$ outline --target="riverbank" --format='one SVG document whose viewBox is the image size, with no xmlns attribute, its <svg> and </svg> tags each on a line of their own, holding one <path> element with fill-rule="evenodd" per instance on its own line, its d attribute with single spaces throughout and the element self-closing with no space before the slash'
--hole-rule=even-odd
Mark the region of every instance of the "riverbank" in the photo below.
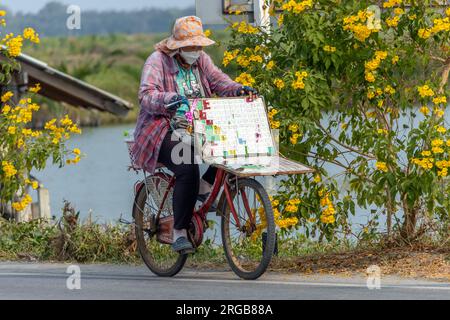
<svg viewBox="0 0 450 320">
<path fill-rule="evenodd" d="M 350 244 L 342 242 L 330 243 L 320 243 L 311 241 L 300 236 L 296 238 L 279 240 L 279 255 L 273 259 L 270 270 L 274 272 L 309 275 L 331 275 L 350 276 L 366 274 L 367 268 L 373 265 L 380 267 L 382 274 L 413 278 L 421 278 L 450 282 L 450 248 L 447 243 L 419 243 L 401 246 L 387 245 Z M 99 224 L 89 221 L 79 224 L 75 213 L 59 223 L 45 223 L 37 221 L 19 224 L 0 220 L 0 261 L 8 261 L 84 263 L 106 263 L 140 265 L 142 261 L 137 251 L 135 239 L 131 228 L 120 224 Z M 220 244 L 207 242 L 188 260 L 187 267 L 202 270 L 229 270 Z"/>
</svg>

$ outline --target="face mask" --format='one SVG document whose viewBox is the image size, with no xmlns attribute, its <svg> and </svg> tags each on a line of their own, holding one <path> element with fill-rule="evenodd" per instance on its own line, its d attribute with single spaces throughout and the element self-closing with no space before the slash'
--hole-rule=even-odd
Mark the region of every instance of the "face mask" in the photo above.
<svg viewBox="0 0 450 320">
<path fill-rule="evenodd" d="M 186 62 L 187 63 L 190 65 L 191 65 L 200 57 L 201 51 L 197 51 L 187 52 L 180 50 L 180 54 Z"/>
</svg>

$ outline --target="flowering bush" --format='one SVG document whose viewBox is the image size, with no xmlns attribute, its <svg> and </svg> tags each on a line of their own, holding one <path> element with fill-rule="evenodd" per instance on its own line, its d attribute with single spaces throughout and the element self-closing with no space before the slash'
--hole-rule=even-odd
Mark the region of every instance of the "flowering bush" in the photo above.
<svg viewBox="0 0 450 320">
<path fill-rule="evenodd" d="M 54 119 L 46 123 L 44 130 L 34 130 L 29 127 L 34 112 L 39 111 L 39 105 L 33 102 L 32 96 L 40 91 L 40 85 L 38 84 L 29 90 L 29 97 L 22 98 L 16 97 L 13 92 L 7 91 L 1 94 L 0 109 L 0 203 L 11 203 L 12 208 L 18 212 L 22 211 L 31 203 L 32 199 L 27 190 L 39 188 L 38 183 L 29 179 L 29 174 L 32 169 L 43 170 L 49 158 L 53 157 L 53 163 L 58 163 L 61 167 L 65 164 L 75 164 L 80 160 L 81 154 L 79 149 L 69 150 L 65 149 L 65 142 L 69 139 L 71 134 L 80 134 L 81 130 L 67 117 L 59 120 Z M 20 55 L 24 39 L 39 44 L 39 36 L 32 28 L 26 28 L 22 35 L 6 34 L 0 41 L 0 54 L 7 60 L 0 63 L 0 87 L 6 88 L 11 80 L 12 73 L 18 71 L 19 67 L 15 58 Z M 0 25 L 5 28 L 6 24 L 4 17 L 6 12 L 0 11 Z M 72 159 L 65 159 L 66 156 L 72 156 Z"/>
<path fill-rule="evenodd" d="M 321 236 L 332 237 L 339 231 L 347 235 L 354 232 L 349 223 L 349 216 L 357 210 L 370 210 L 369 223 L 361 228 L 361 235 L 368 236 L 377 228 L 381 214 L 386 216 L 387 232 L 396 231 L 405 239 L 412 239 L 417 235 L 419 221 L 424 228 L 432 222 L 448 222 L 450 206 L 448 176 L 450 164 L 450 133 L 447 129 L 444 115 L 447 102 L 450 61 L 449 53 L 450 9 L 432 6 L 438 1 L 424 0 L 355 1 L 351 0 L 267 0 L 274 18 L 269 28 L 248 26 L 245 22 L 230 24 L 232 38 L 222 64 L 236 63 L 243 72 L 236 80 L 246 85 L 256 86 L 269 103 L 269 118 L 273 128 L 280 129 L 281 153 L 315 167 L 318 173 L 314 176 L 292 176 L 283 181 L 280 192 L 274 199 L 274 207 L 284 218 L 298 218 L 284 227 L 303 227 L 308 235 L 319 231 Z"/>
</svg>

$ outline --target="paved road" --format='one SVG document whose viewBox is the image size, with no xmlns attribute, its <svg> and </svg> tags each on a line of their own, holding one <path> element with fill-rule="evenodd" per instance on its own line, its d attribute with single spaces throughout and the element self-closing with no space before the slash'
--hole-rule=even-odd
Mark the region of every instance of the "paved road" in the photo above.
<svg viewBox="0 0 450 320">
<path fill-rule="evenodd" d="M 213 299 L 217 300 L 228 299 L 341 299 L 450 299 L 450 283 L 434 282 L 419 280 L 408 280 L 390 277 L 382 277 L 380 290 L 368 290 L 365 277 L 311 276 L 277 274 L 271 273 L 267 274 L 259 280 L 250 282 L 237 279 L 231 272 L 198 272 L 191 270 L 184 271 L 174 279 L 164 279 L 155 277 L 144 266 L 88 265 L 81 265 L 81 290 L 68 290 L 66 283 L 70 274 L 66 273 L 68 265 L 55 264 L 0 263 L 0 299 L 176 299 Z"/>
</svg>

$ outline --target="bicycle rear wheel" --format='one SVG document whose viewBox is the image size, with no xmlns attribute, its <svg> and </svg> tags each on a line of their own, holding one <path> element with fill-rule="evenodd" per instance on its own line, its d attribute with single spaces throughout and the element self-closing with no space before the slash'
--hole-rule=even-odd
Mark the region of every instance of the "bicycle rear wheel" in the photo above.
<svg viewBox="0 0 450 320">
<path fill-rule="evenodd" d="M 236 211 L 237 220 L 232 212 L 228 201 L 224 202 L 221 228 L 222 234 L 222 238 L 225 254 L 228 262 L 233 271 L 240 277 L 247 280 L 254 280 L 260 277 L 267 269 L 273 256 L 275 244 L 275 226 L 272 206 L 268 194 L 262 185 L 254 179 L 240 179 L 238 182 L 238 190 L 232 190 L 231 195 L 233 205 Z"/>
<path fill-rule="evenodd" d="M 140 254 L 144 262 L 151 271 L 155 274 L 162 277 L 173 277 L 181 271 L 186 261 L 188 256 L 177 253 L 172 250 L 168 236 L 171 232 L 171 228 L 169 225 L 173 220 L 172 197 L 174 188 L 170 188 L 170 177 L 162 173 L 158 173 L 147 178 L 146 183 L 140 190 L 136 196 L 133 211 L 133 216 L 135 220 L 135 227 L 137 243 Z M 157 219 L 158 208 L 162 208 L 159 219 Z M 161 236 L 164 231 L 166 236 Z"/>
</svg>

